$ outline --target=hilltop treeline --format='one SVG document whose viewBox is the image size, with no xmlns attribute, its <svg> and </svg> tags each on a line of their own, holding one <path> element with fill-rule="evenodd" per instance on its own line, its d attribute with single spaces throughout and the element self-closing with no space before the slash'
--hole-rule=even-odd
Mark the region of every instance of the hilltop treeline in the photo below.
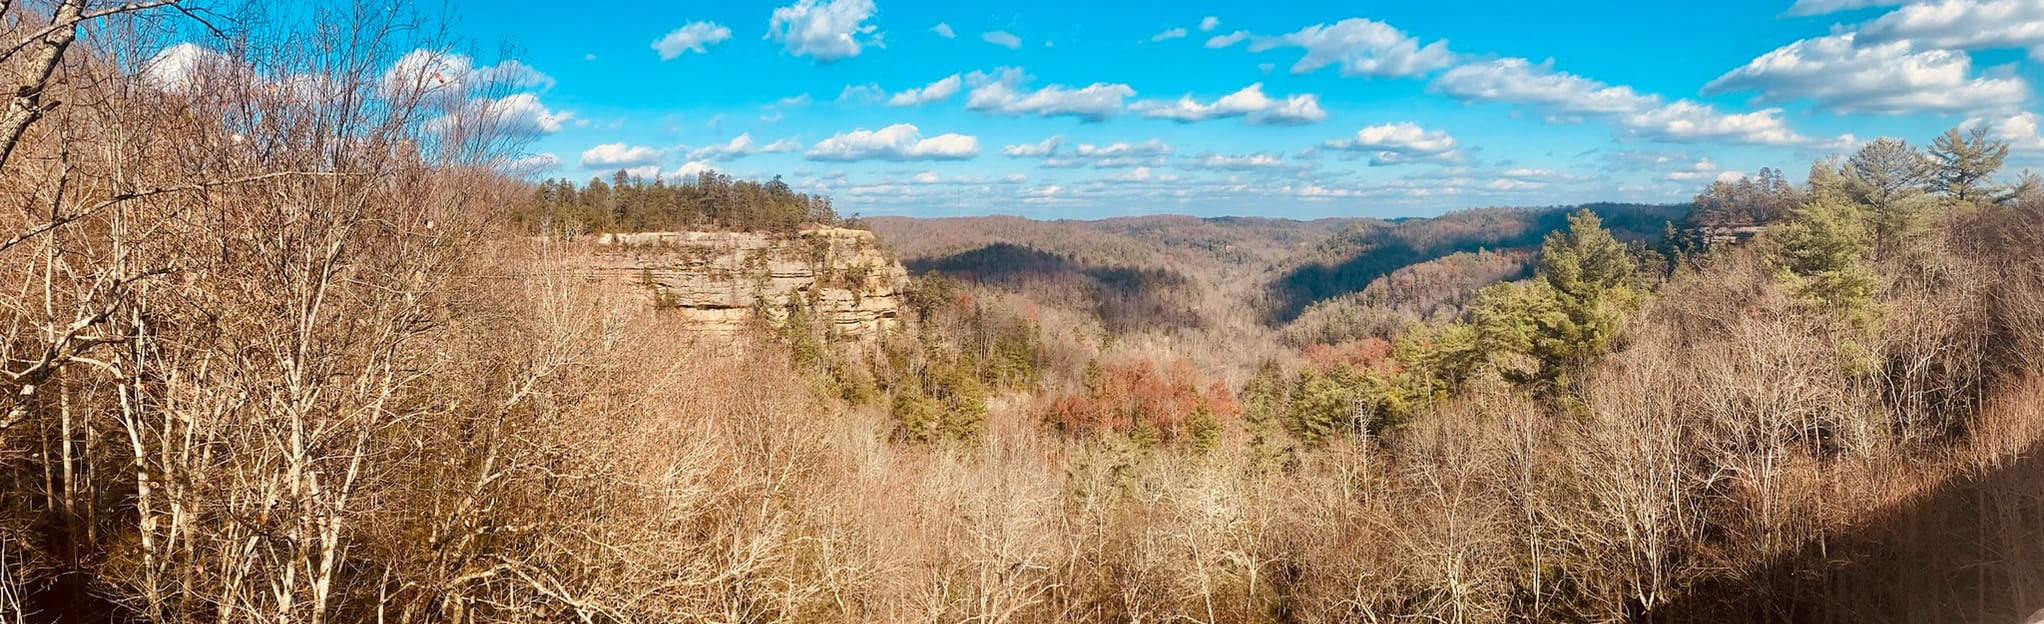
<svg viewBox="0 0 2044 624">
<path fill-rule="evenodd" d="M 564 235 L 597 232 L 630 232 L 708 230 L 730 230 L 792 232 L 805 225 L 839 226 L 857 223 L 839 216 L 826 196 L 796 192 L 778 176 L 764 182 L 742 180 L 714 171 L 704 171 L 690 178 L 650 180 L 618 171 L 608 182 L 596 177 L 581 185 L 560 178 L 541 182 L 529 200 L 519 205 L 513 219 L 529 233 Z"/>
</svg>

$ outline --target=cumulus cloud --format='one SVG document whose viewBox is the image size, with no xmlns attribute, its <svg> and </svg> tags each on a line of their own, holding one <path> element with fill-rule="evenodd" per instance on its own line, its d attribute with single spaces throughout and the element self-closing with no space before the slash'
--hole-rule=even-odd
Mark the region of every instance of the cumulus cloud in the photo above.
<svg viewBox="0 0 2044 624">
<path fill-rule="evenodd" d="M 1187 37 L 1189 32 L 1184 28 L 1171 28 L 1155 35 L 1150 38 L 1150 42 L 1158 42 Z"/>
<path fill-rule="evenodd" d="M 1306 53 L 1290 70 L 1296 74 L 1308 73 L 1337 63 L 1343 76 L 1398 77 L 1422 75 L 1447 67 L 1454 60 L 1444 40 L 1422 46 L 1417 39 L 1385 23 L 1363 18 L 1349 18 L 1331 25 L 1317 24 L 1292 33 L 1275 37 L 1257 37 L 1251 44 L 1249 51 L 1256 52 L 1283 47 L 1298 47 Z"/>
<path fill-rule="evenodd" d="M 473 98 L 446 115 L 427 121 L 424 128 L 436 134 L 501 133 L 512 136 L 549 134 L 560 131 L 573 116 L 571 112 L 549 110 L 533 93 L 518 93 L 499 98 Z"/>
<path fill-rule="evenodd" d="M 1251 34 L 1247 31 L 1238 30 L 1232 33 L 1210 37 L 1204 44 L 1206 48 L 1213 49 L 1227 48 L 1250 38 Z"/>
<path fill-rule="evenodd" d="M 813 145 L 804 157 L 818 161 L 847 161 L 870 160 L 906 161 L 925 160 L 960 160 L 972 158 L 979 153 L 978 140 L 974 137 L 960 134 L 943 134 L 925 139 L 917 126 L 903 123 L 891 125 L 876 131 L 861 129 L 832 136 Z"/>
<path fill-rule="evenodd" d="M 1211 32 L 1219 25 L 1219 19 L 1214 16 L 1208 16 L 1202 19 L 1198 27 L 1201 32 Z"/>
<path fill-rule="evenodd" d="M 1689 160 L 1691 156 L 1688 152 L 1663 150 L 1616 150 L 1601 153 L 1597 156 L 1602 163 L 1599 169 L 1609 172 L 1649 170 L 1663 170 Z"/>
<path fill-rule="evenodd" d="M 689 161 L 672 171 L 666 173 L 661 177 L 671 180 L 686 180 L 700 177 L 703 173 L 713 171 L 714 167 L 709 163 L 701 161 Z"/>
<path fill-rule="evenodd" d="M 856 56 L 868 45 L 878 45 L 880 40 L 876 26 L 865 24 L 877 11 L 872 0 L 799 0 L 796 4 L 775 9 L 771 15 L 767 38 L 782 44 L 786 53 L 795 56 L 810 56 L 823 63 Z"/>
<path fill-rule="evenodd" d="M 1243 171 L 1248 170 L 1264 170 L 1292 165 L 1280 156 L 1268 153 L 1259 152 L 1236 156 L 1213 153 L 1204 154 L 1181 162 L 1179 166 L 1186 168 Z"/>
<path fill-rule="evenodd" d="M 2013 150 L 2028 152 L 2044 152 L 2044 115 L 2034 112 L 2026 111 L 2007 116 L 1988 119 L 1970 119 L 1964 125 L 1968 127 L 1984 126 L 1994 138 L 2007 142 Z"/>
<path fill-rule="evenodd" d="M 1010 145 L 1002 148 L 1001 153 L 1006 156 L 1021 158 L 1038 158 L 1050 156 L 1057 148 L 1061 146 L 1064 140 L 1062 136 L 1053 136 L 1041 142 L 1033 144 Z"/>
<path fill-rule="evenodd" d="M 729 39 L 731 35 L 730 28 L 711 22 L 692 22 L 668 33 L 651 44 L 651 48 L 655 50 L 663 61 L 674 59 L 687 52 L 706 54 L 708 46 L 712 46 Z"/>
<path fill-rule="evenodd" d="M 559 157 L 550 153 L 540 153 L 527 155 L 511 159 L 502 163 L 497 170 L 505 174 L 517 177 L 533 178 L 558 168 L 562 163 Z"/>
<path fill-rule="evenodd" d="M 658 165 L 645 165 L 641 166 L 626 168 L 621 170 L 628 178 L 637 179 L 645 179 L 649 180 L 658 178 L 660 174 Z"/>
<path fill-rule="evenodd" d="M 1301 125 L 1315 123 L 1325 120 L 1326 112 L 1319 106 L 1317 96 L 1312 94 L 1304 94 L 1288 97 L 1277 102 L 1275 106 L 1259 114 L 1251 117 L 1251 122 L 1267 125 Z"/>
<path fill-rule="evenodd" d="M 954 39 L 956 34 L 952 27 L 946 23 L 941 22 L 929 29 L 933 33 L 945 39 Z"/>
<path fill-rule="evenodd" d="M 1184 176 L 1163 172 L 1158 172 L 1149 167 L 1143 167 L 1139 166 L 1125 171 L 1110 174 L 1104 177 L 1106 181 L 1115 182 L 1174 182 L 1184 180 Z"/>
<path fill-rule="evenodd" d="M 973 86 L 968 93 L 967 108 L 976 111 L 1009 116 L 1031 114 L 1045 117 L 1072 116 L 1091 122 L 1102 121 L 1120 112 L 1125 100 L 1136 93 L 1127 84 L 1111 83 L 1095 83 L 1078 89 L 1053 84 L 1034 91 L 1023 90 L 1021 86 L 1029 79 L 1019 68 L 1002 68 L 993 73 L 975 72 L 967 77 L 966 82 Z"/>
<path fill-rule="evenodd" d="M 895 94 L 888 99 L 887 106 L 911 106 L 948 99 L 961 89 L 962 79 L 960 75 L 954 74 L 933 82 L 921 88 L 914 88 Z"/>
<path fill-rule="evenodd" d="M 887 97 L 885 90 L 876 84 L 869 83 L 857 85 L 846 85 L 835 100 L 841 103 L 870 102 L 881 101 Z"/>
<path fill-rule="evenodd" d="M 1785 16 L 1814 16 L 1850 10 L 1880 6 L 1890 6 L 1902 4 L 1904 0 L 1798 0 L 1785 12 Z"/>
<path fill-rule="evenodd" d="M 1526 106 L 1552 122 L 1579 122 L 1592 117 L 1610 124 L 1619 137 L 1638 140 L 1776 145 L 1812 145 L 1815 141 L 1789 130 L 1778 108 L 1740 114 L 1719 113 L 1713 106 L 1682 99 L 1665 105 L 1659 96 L 1639 93 L 1627 86 L 1617 86 L 1553 69 L 1551 61 L 1536 65 L 1524 58 L 1505 58 L 1460 66 L 1443 73 L 1429 86 L 1432 90 L 1465 102 L 1497 102 Z"/>
<path fill-rule="evenodd" d="M 660 163 L 664 155 L 664 150 L 643 146 L 633 146 L 623 142 L 597 145 L 583 152 L 580 159 L 580 166 L 586 169 L 611 169 L 628 168 Z"/>
<path fill-rule="evenodd" d="M 1869 44 L 1902 41 L 1913 41 L 1917 47 L 1966 50 L 2006 49 L 2030 49 L 2034 58 L 2044 59 L 2044 3 L 2036 0 L 1944 0 L 1904 6 L 1858 28 L 1863 43 Z"/>
<path fill-rule="evenodd" d="M 1707 157 L 1699 160 L 1681 169 L 1663 174 L 1662 179 L 1667 181 L 1688 183 L 1721 180 L 1736 180 L 1743 175 L 1738 171 L 1727 171 Z"/>
<path fill-rule="evenodd" d="M 514 59 L 492 66 L 477 66 L 470 56 L 436 50 L 416 49 L 399 58 L 382 76 L 381 85 L 386 94 L 418 94 L 440 92 L 468 93 L 490 88 L 529 89 L 548 89 L 555 84 L 554 79 Z M 189 57 L 193 52 L 183 51 L 179 55 Z M 182 49 L 191 44 L 182 44 L 171 49 Z M 201 55 L 197 58 L 218 58 Z"/>
<path fill-rule="evenodd" d="M 1420 162 L 1443 163 L 1460 162 L 1463 158 L 1458 142 L 1444 131 L 1437 130 L 1429 131 L 1411 122 L 1365 127 L 1352 137 L 1325 142 L 1323 148 L 1367 154 L 1373 166 L 1404 164 Z"/>
<path fill-rule="evenodd" d="M 986 42 L 1011 49 L 1019 49 L 1022 43 L 1019 37 L 1013 34 L 1003 31 L 991 31 L 982 34 L 981 39 Z"/>
<path fill-rule="evenodd" d="M 228 56 L 215 50 L 191 43 L 182 43 L 160 50 L 141 65 L 140 74 L 145 81 L 161 89 L 200 86 L 203 82 L 203 77 L 210 72 L 223 71 L 232 61 Z"/>
<path fill-rule="evenodd" d="M 1680 100 L 1661 107 L 1620 116 L 1615 121 L 1623 138 L 1679 143 L 1723 143 L 1792 146 L 1816 146 L 1832 144 L 1800 135 L 1788 129 L 1780 108 L 1771 108 L 1741 114 L 1721 113 L 1711 106 L 1686 100 Z"/>
<path fill-rule="evenodd" d="M 1320 122 L 1326 118 L 1326 112 L 1318 106 L 1317 96 L 1310 94 L 1294 95 L 1281 100 L 1269 98 L 1263 91 L 1261 82 L 1249 86 L 1209 103 L 1203 103 L 1188 95 L 1176 100 L 1164 100 L 1137 102 L 1129 108 L 1147 118 L 1169 119 L 1183 123 L 1188 123 L 1223 118 L 1246 117 L 1252 123 L 1275 125 L 1297 125 Z"/>
<path fill-rule="evenodd" d="M 1854 32 L 1801 40 L 1768 53 L 1704 86 L 1705 93 L 1757 91 L 1762 101 L 1782 102 L 1806 98 L 1839 113 L 1911 114 L 1920 113 L 1963 113 L 2017 109 L 2029 100 L 2030 86 L 2019 77 L 1973 78 L 1969 54 L 1950 50 L 1915 50 L 1912 41 L 1900 40 L 1858 45 Z"/>
<path fill-rule="evenodd" d="M 795 140 L 787 139 L 766 144 L 757 143 L 745 132 L 726 143 L 702 147 L 691 150 L 688 155 L 689 160 L 713 161 L 733 160 L 756 154 L 777 153 L 786 153 L 796 151 L 800 146 Z"/>
<path fill-rule="evenodd" d="M 1106 145 L 1081 144 L 1068 152 L 1053 154 L 1043 161 L 1043 166 L 1054 168 L 1121 168 L 1145 166 L 1151 167 L 1162 166 L 1173 152 L 1172 146 L 1155 139 L 1138 143 L 1118 142 Z"/>
<path fill-rule="evenodd" d="M 1446 71 L 1432 83 L 1431 89 L 1464 102 L 1479 101 L 1503 102 L 1530 106 L 1550 117 L 1621 113 L 1635 111 L 1655 104 L 1658 98 L 1640 94 L 1625 86 L 1615 86 L 1553 69 L 1551 60 L 1537 65 L 1525 58 L 1503 58 L 1490 61 L 1463 65 Z"/>
</svg>

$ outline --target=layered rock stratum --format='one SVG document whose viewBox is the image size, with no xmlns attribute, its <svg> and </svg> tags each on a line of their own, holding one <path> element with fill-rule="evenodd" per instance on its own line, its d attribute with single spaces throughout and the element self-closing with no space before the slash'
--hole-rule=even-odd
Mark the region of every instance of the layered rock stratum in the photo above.
<svg viewBox="0 0 2044 624">
<path fill-rule="evenodd" d="M 755 319 L 784 320 L 794 306 L 843 335 L 868 340 L 899 324 L 907 273 L 904 267 L 881 248 L 871 231 L 837 228 L 816 228 L 790 234 L 749 232 L 664 232 L 607 234 L 595 237 L 591 270 L 601 278 L 643 287 L 652 305 L 675 315 L 692 328 L 708 333 L 733 334 L 744 331 Z"/>
</svg>

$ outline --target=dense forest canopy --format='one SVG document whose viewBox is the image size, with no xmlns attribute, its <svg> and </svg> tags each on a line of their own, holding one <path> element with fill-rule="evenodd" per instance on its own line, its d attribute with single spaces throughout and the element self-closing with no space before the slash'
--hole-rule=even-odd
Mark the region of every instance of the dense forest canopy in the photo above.
<svg viewBox="0 0 2044 624">
<path fill-rule="evenodd" d="M 704 230 L 743 230 L 791 232 L 805 225 L 844 226 L 857 221 L 839 217 L 827 196 L 794 192 L 779 176 L 763 182 L 736 179 L 712 170 L 677 179 L 656 178 L 650 181 L 619 170 L 608 182 L 596 177 L 581 186 L 560 178 L 540 182 L 531 199 L 516 210 L 515 221 L 529 233 L 565 235 L 598 232 L 634 232 Z"/>
</svg>

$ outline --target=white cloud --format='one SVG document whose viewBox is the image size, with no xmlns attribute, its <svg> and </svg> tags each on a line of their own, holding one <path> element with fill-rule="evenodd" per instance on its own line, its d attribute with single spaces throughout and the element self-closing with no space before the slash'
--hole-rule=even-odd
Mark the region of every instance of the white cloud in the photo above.
<svg viewBox="0 0 2044 624">
<path fill-rule="evenodd" d="M 1019 37 L 1013 34 L 1003 31 L 991 31 L 982 34 L 981 39 L 986 42 L 1011 49 L 1019 49 L 1022 43 Z"/>
<path fill-rule="evenodd" d="M 1662 176 L 1663 180 L 1675 182 L 1696 182 L 1720 180 L 1736 180 L 1743 175 L 1738 171 L 1727 171 L 1710 159 L 1705 157 L 1684 168 L 1666 173 Z"/>
<path fill-rule="evenodd" d="M 1691 153 L 1680 151 L 1654 150 L 1616 150 L 1603 152 L 1597 156 L 1604 163 L 1599 168 L 1605 171 L 1614 172 L 1645 170 L 1662 170 L 1691 158 Z"/>
<path fill-rule="evenodd" d="M 876 84 L 869 83 L 857 85 L 847 85 L 836 98 L 839 103 L 873 102 L 881 101 L 887 97 L 885 90 Z"/>
<path fill-rule="evenodd" d="M 1476 101 L 1504 102 L 1531 106 L 1550 117 L 1630 112 L 1656 104 L 1658 98 L 1640 94 L 1625 86 L 1613 86 L 1565 72 L 1553 71 L 1551 60 L 1535 66 L 1525 58 L 1503 58 L 1495 60 L 1458 66 L 1445 72 L 1432 83 L 1431 89 L 1465 102 Z"/>
<path fill-rule="evenodd" d="M 573 116 L 571 112 L 550 110 L 540 102 L 537 95 L 529 93 L 518 93 L 499 98 L 474 98 L 446 115 L 425 122 L 425 129 L 436 134 L 447 134 L 473 132 L 504 133 L 511 136 L 549 134 L 560 131 Z"/>
<path fill-rule="evenodd" d="M 425 49 L 416 49 L 399 58 L 382 76 L 381 86 L 386 96 L 408 96 L 441 92 L 467 94 L 493 88 L 526 89 L 550 89 L 555 83 L 554 79 L 514 59 L 492 66 L 476 66 L 472 58 L 461 54 Z"/>
<path fill-rule="evenodd" d="M 971 85 L 966 106 L 971 110 L 1003 115 L 1033 114 L 1046 117 L 1066 115 L 1078 117 L 1086 121 L 1102 121 L 1120 112 L 1124 99 L 1134 95 L 1135 91 L 1124 83 L 1096 83 L 1076 89 L 1053 84 L 1035 91 L 1017 90 L 1029 78 L 1018 68 L 1003 68 L 993 73 L 975 72 L 967 77 L 967 83 Z"/>
<path fill-rule="evenodd" d="M 1762 101 L 1782 102 L 1806 98 L 1839 113 L 1911 114 L 1920 113 L 1969 113 L 2017 109 L 2029 100 L 2030 86 L 2020 78 L 1973 78 L 1968 54 L 1950 50 L 1914 50 L 1911 41 L 1900 40 L 1869 44 L 1857 44 L 1855 33 L 1847 33 L 1798 41 L 1768 53 L 1704 86 L 1704 93 L 1757 91 Z"/>
<path fill-rule="evenodd" d="M 1326 112 L 1319 106 L 1317 96 L 1312 94 L 1303 94 L 1288 97 L 1280 101 L 1273 107 L 1260 114 L 1251 117 L 1252 122 L 1267 125 L 1301 125 L 1320 122 L 1326 119 Z"/>
<path fill-rule="evenodd" d="M 1968 50 L 2005 49 L 2030 49 L 2034 58 L 2044 59 L 2044 3 L 2037 0 L 1944 0 L 1935 2 L 1907 5 L 1861 26 L 1859 30 L 1863 45 L 1907 40 L 1916 43 L 1918 48 L 1934 48 Z"/>
<path fill-rule="evenodd" d="M 956 34 L 952 27 L 946 23 L 941 22 L 928 30 L 945 39 L 954 39 Z"/>
<path fill-rule="evenodd" d="M 1147 118 L 1161 118 L 1186 123 L 1222 118 L 1247 117 L 1253 123 L 1276 125 L 1295 125 L 1318 122 L 1325 119 L 1326 113 L 1318 105 L 1317 96 L 1309 94 L 1291 96 L 1281 100 L 1274 100 L 1262 92 L 1262 83 L 1256 83 L 1209 103 L 1202 103 L 1189 95 L 1173 100 L 1146 101 L 1136 103 L 1129 108 Z"/>
<path fill-rule="evenodd" d="M 1281 157 L 1273 154 L 1259 152 L 1245 155 L 1233 156 L 1210 153 L 1182 162 L 1180 166 L 1186 168 L 1228 170 L 1261 170 L 1284 167 L 1290 164 Z"/>
<path fill-rule="evenodd" d="M 497 167 L 499 171 L 507 175 L 518 177 L 531 178 L 558 168 L 562 163 L 559 157 L 550 153 L 541 153 L 528 155 L 512 159 Z"/>
<path fill-rule="evenodd" d="M 1006 156 L 1013 157 L 1048 157 L 1063 143 L 1063 136 L 1053 136 L 1041 142 L 1033 144 L 1010 145 L 1002 148 L 1001 153 Z"/>
<path fill-rule="evenodd" d="M 927 138 L 922 137 L 919 128 L 911 124 L 894 124 L 876 131 L 861 129 L 832 136 L 815 144 L 805 155 L 810 160 L 827 161 L 885 160 L 896 161 L 929 160 L 960 160 L 972 158 L 980 152 L 976 137 L 958 134 L 944 134 Z"/>
<path fill-rule="evenodd" d="M 1447 67 L 1453 60 L 1444 40 L 1421 46 L 1418 40 L 1384 23 L 1362 18 L 1349 18 L 1331 25 L 1319 24 L 1279 37 L 1257 37 L 1248 50 L 1256 52 L 1282 47 L 1297 47 L 1305 50 L 1305 54 L 1290 70 L 1297 74 L 1309 73 L 1331 64 L 1339 64 L 1341 73 L 1347 76 L 1399 77 L 1422 75 Z"/>
<path fill-rule="evenodd" d="M 657 179 L 660 173 L 658 165 L 644 165 L 642 166 L 627 168 L 621 170 L 628 178 L 645 179 Z"/>
<path fill-rule="evenodd" d="M 1218 25 L 1220 20 L 1214 16 L 1208 16 L 1202 19 L 1198 27 L 1201 32 L 1212 32 Z"/>
<path fill-rule="evenodd" d="M 1779 145 L 1811 145 L 1813 140 L 1790 131 L 1777 108 L 1742 114 L 1719 113 L 1713 106 L 1682 99 L 1665 105 L 1659 96 L 1641 94 L 1626 86 L 1613 86 L 1591 79 L 1553 70 L 1551 61 L 1536 65 L 1523 58 L 1507 58 L 1460 66 L 1443 73 L 1429 88 L 1465 102 L 1498 102 L 1527 106 L 1551 122 L 1577 122 L 1596 117 L 1611 125 L 1618 136 L 1634 140 Z"/>
<path fill-rule="evenodd" d="M 711 22 L 692 22 L 668 33 L 651 44 L 651 48 L 655 50 L 663 61 L 674 59 L 687 52 L 706 54 L 708 46 L 712 46 L 729 39 L 731 35 L 730 28 Z"/>
<path fill-rule="evenodd" d="M 1970 119 L 1964 125 L 1968 127 L 1985 126 L 1994 138 L 2007 142 L 2012 149 L 2027 152 L 2044 152 L 2044 116 L 2036 112 L 2026 111 L 2007 116 L 1990 119 Z"/>
<path fill-rule="evenodd" d="M 1251 34 L 1247 31 L 1239 30 L 1228 34 L 1214 36 L 1206 40 L 1205 47 L 1211 49 L 1227 48 L 1250 38 Z"/>
<path fill-rule="evenodd" d="M 787 53 L 794 56 L 810 56 L 822 62 L 829 62 L 858 55 L 866 45 L 879 45 L 880 41 L 876 26 L 863 24 L 877 12 L 873 0 L 799 0 L 796 4 L 775 9 L 772 13 L 767 38 L 782 44 Z"/>
<path fill-rule="evenodd" d="M 745 132 L 726 143 L 702 147 L 690 151 L 688 158 L 692 160 L 709 161 L 731 160 L 757 154 L 774 153 L 786 153 L 796 151 L 801 146 L 791 138 L 767 144 L 758 144 Z"/>
<path fill-rule="evenodd" d="M 159 51 L 142 64 L 140 75 L 145 81 L 161 89 L 202 86 L 205 74 L 226 70 L 231 60 L 226 54 L 191 43 L 181 43 Z"/>
<path fill-rule="evenodd" d="M 656 164 L 665 156 L 663 150 L 645 146 L 634 146 L 621 142 L 597 145 L 583 152 L 580 158 L 580 166 L 586 169 L 614 169 Z"/>
<path fill-rule="evenodd" d="M 1131 182 L 1173 182 L 1183 180 L 1183 176 L 1169 173 L 1159 173 L 1148 167 L 1139 166 L 1129 170 L 1110 174 L 1104 178 L 1108 181 Z"/>
<path fill-rule="evenodd" d="M 1662 107 L 1621 116 L 1614 120 L 1622 137 L 1642 140 L 1681 143 L 1723 143 L 1791 146 L 1797 145 L 1814 146 L 1828 143 L 1802 136 L 1789 129 L 1782 117 L 1782 109 L 1773 108 L 1740 114 L 1719 113 L 1711 105 L 1680 100 Z"/>
<path fill-rule="evenodd" d="M 1785 12 L 1785 16 L 1812 16 L 1870 7 L 1883 6 L 1891 6 L 1901 4 L 1906 0 L 1798 0 Z"/>
<path fill-rule="evenodd" d="M 1106 145 L 1080 144 L 1068 153 L 1054 154 L 1045 159 L 1042 166 L 1056 168 L 1120 168 L 1144 166 L 1154 167 L 1164 165 L 1168 156 L 1174 152 L 1171 146 L 1155 139 L 1139 143 L 1118 142 Z"/>
<path fill-rule="evenodd" d="M 1444 131 L 1428 131 L 1411 122 L 1366 127 L 1356 133 L 1353 137 L 1325 142 L 1323 146 L 1330 149 L 1369 154 L 1372 166 L 1403 164 L 1418 162 L 1449 163 L 1458 162 L 1463 159 L 1458 142 Z"/>
<path fill-rule="evenodd" d="M 714 167 L 709 163 L 701 161 L 689 161 L 672 171 L 663 174 L 661 178 L 672 180 L 687 180 L 693 178 L 698 178 L 705 172 L 713 171 Z"/>
<path fill-rule="evenodd" d="M 1171 28 L 1155 35 L 1150 38 L 1150 42 L 1158 42 L 1187 37 L 1189 32 L 1184 28 Z"/>
<path fill-rule="evenodd" d="M 954 74 L 933 82 L 919 89 L 911 89 L 894 95 L 888 99 L 887 106 L 911 106 L 948 99 L 957 93 L 961 88 L 962 80 L 960 75 Z"/>
</svg>

